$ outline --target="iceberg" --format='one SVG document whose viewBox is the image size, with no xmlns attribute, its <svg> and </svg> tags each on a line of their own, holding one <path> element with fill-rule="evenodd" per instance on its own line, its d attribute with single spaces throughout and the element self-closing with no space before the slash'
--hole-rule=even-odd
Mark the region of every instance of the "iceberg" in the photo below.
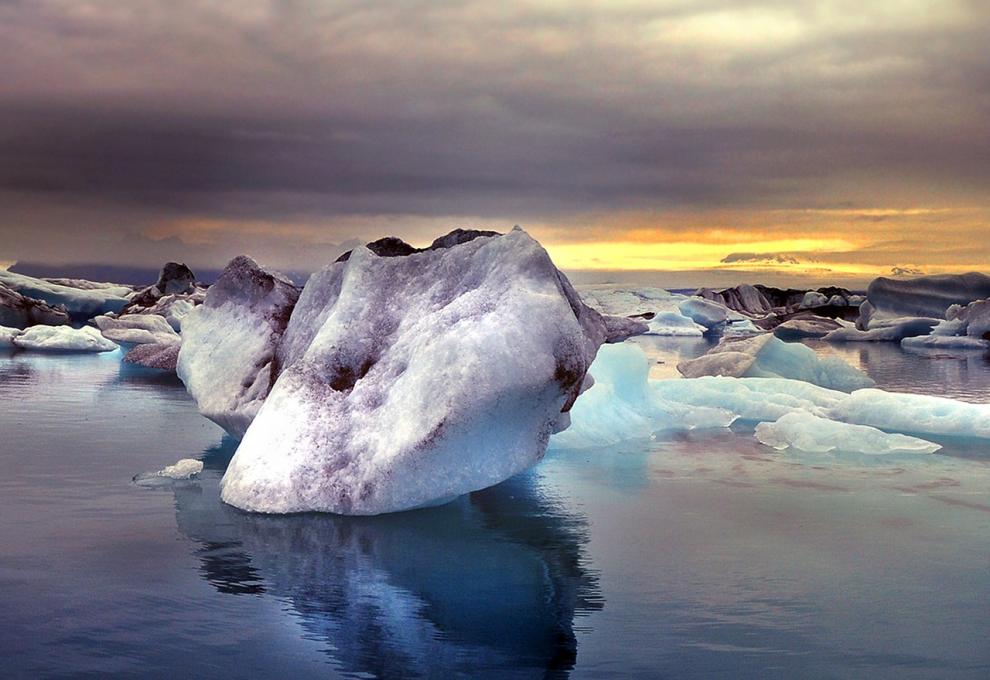
<svg viewBox="0 0 990 680">
<path fill-rule="evenodd" d="M 54 307 L 42 301 L 27 297 L 11 289 L 0 281 L 0 325 L 9 327 L 24 328 L 34 325 L 61 325 L 69 323 L 69 316 L 63 307 Z"/>
<path fill-rule="evenodd" d="M 736 418 L 724 409 L 688 406 L 665 400 L 649 385 L 649 360 L 639 347 L 629 344 L 601 346 L 589 372 L 594 382 L 576 401 L 570 412 L 570 427 L 552 436 L 549 445 L 554 448 L 577 449 L 608 446 L 625 440 L 647 438 L 661 430 L 728 427 Z"/>
<path fill-rule="evenodd" d="M 875 318 L 868 330 L 862 330 L 857 327 L 841 327 L 824 335 L 823 340 L 831 342 L 865 342 L 900 341 L 909 337 L 927 335 L 939 323 L 938 319 L 923 317 L 898 317 L 880 320 Z"/>
<path fill-rule="evenodd" d="M 966 335 L 940 335 L 932 333 L 933 335 L 908 337 L 901 340 L 901 346 L 907 349 L 947 349 L 970 350 L 980 350 L 985 351 L 990 350 L 990 340 Z"/>
<path fill-rule="evenodd" d="M 6 270 L 0 269 L 0 284 L 24 296 L 40 300 L 51 306 L 64 308 L 71 318 L 81 321 L 89 319 L 96 315 L 120 311 L 128 302 L 128 296 L 134 293 L 130 287 L 117 284 L 92 282 L 83 280 L 63 279 L 46 280 L 19 274 Z"/>
<path fill-rule="evenodd" d="M 182 318 L 190 311 L 205 300 L 207 288 L 196 283 L 194 273 L 183 264 L 168 262 L 163 266 L 157 282 L 134 294 L 126 306 L 120 312 L 121 317 L 136 314 L 154 314 L 162 316 L 176 332 L 180 331 Z"/>
<path fill-rule="evenodd" d="M 168 486 L 169 482 L 190 480 L 200 474 L 204 468 L 204 462 L 194 459 L 181 459 L 174 464 L 170 465 L 156 472 L 144 473 L 134 476 L 133 481 L 139 485 L 152 487 L 163 486 Z"/>
<path fill-rule="evenodd" d="M 611 343 L 620 342 L 630 337 L 644 334 L 649 331 L 649 326 L 645 323 L 637 319 L 626 317 L 603 315 L 607 335 L 606 342 Z"/>
<path fill-rule="evenodd" d="M 664 400 L 685 405 L 727 411 L 743 421 L 751 422 L 774 421 L 786 414 L 798 411 L 805 411 L 828 418 L 829 410 L 847 397 L 846 393 L 817 386 L 803 381 L 781 378 L 742 378 L 706 376 L 692 379 L 671 379 L 651 381 L 651 387 Z"/>
<path fill-rule="evenodd" d="M 197 404 L 201 413 L 236 437 L 243 436 L 274 382 L 275 351 L 300 292 L 289 280 L 277 273 L 265 270 L 249 257 L 239 256 L 227 265 L 207 294 L 204 303 L 188 313 L 183 321 L 182 345 L 177 358 L 176 372 Z"/>
<path fill-rule="evenodd" d="M 830 298 L 816 291 L 808 291 L 803 297 L 799 305 L 800 308 L 811 308 L 824 306 L 830 304 Z M 843 304 L 844 300 L 839 296 L 833 296 L 832 300 L 836 300 L 838 304 Z"/>
<path fill-rule="evenodd" d="M 982 438 L 990 438 L 990 404 L 975 404 L 942 397 L 914 394 L 889 392 L 877 389 L 858 390 L 830 408 L 830 417 L 843 422 L 873 426 L 889 431 L 919 434 Z"/>
<path fill-rule="evenodd" d="M 941 449 L 940 445 L 910 436 L 888 433 L 874 427 L 839 422 L 804 412 L 792 412 L 782 416 L 776 421 L 759 423 L 754 430 L 758 441 L 777 450 L 792 449 L 809 452 L 824 452 L 837 451 L 875 455 L 901 453 L 933 453 Z"/>
<path fill-rule="evenodd" d="M 69 326 L 32 326 L 13 337 L 11 341 L 14 346 L 21 349 L 40 351 L 65 352 L 106 352 L 118 349 L 117 344 L 103 337 L 97 329 L 90 327 L 85 327 L 77 329 Z"/>
<path fill-rule="evenodd" d="M 868 376 L 837 357 L 821 357 L 808 347 L 798 343 L 785 343 L 770 333 L 755 337 L 732 340 L 726 339 L 703 356 L 677 364 L 678 371 L 687 378 L 711 376 L 777 378 L 790 378 L 833 389 L 848 391 L 871 386 L 875 384 Z"/>
<path fill-rule="evenodd" d="M 701 337 L 706 333 L 708 329 L 678 312 L 669 311 L 658 313 L 648 320 L 648 334 L 662 336 Z"/>
<path fill-rule="evenodd" d="M 0 349 L 9 349 L 17 347 L 13 344 L 13 339 L 22 333 L 22 329 L 8 327 L 4 326 L 0 326 Z"/>
<path fill-rule="evenodd" d="M 709 330 L 720 330 L 726 325 L 730 317 L 730 310 L 723 305 L 698 297 L 691 297 L 679 303 L 678 310 L 681 314 Z M 733 318 L 740 318 L 739 314 L 733 314 Z"/>
<path fill-rule="evenodd" d="M 786 341 L 793 341 L 805 338 L 821 338 L 833 331 L 847 326 L 842 322 L 835 319 L 807 314 L 793 317 L 776 326 L 773 330 L 773 334 L 780 339 Z"/>
<path fill-rule="evenodd" d="M 179 343 L 181 338 L 163 316 L 152 314 L 129 314 L 119 317 L 112 317 L 104 315 L 96 317 L 93 321 L 105 338 L 118 343 L 143 344 L 166 344 Z"/>
<path fill-rule="evenodd" d="M 602 316 L 585 305 L 544 249 L 523 230 L 516 229 L 503 236 L 472 234 L 453 245 L 408 250 L 393 243 L 379 255 L 372 246 L 360 247 L 309 278 L 278 345 L 268 383 L 275 382 L 246 432 L 222 480 L 222 500 L 244 510 L 274 513 L 310 511 L 371 515 L 443 503 L 465 493 L 491 486 L 529 467 L 542 458 L 551 434 L 568 426 L 568 413 L 586 382 L 586 372 L 607 334 Z M 204 304 L 185 321 L 179 373 L 189 377 L 189 366 L 199 363 L 186 349 L 205 342 L 198 329 L 213 305 L 213 288 Z M 220 355 L 217 362 L 227 370 L 244 359 Z"/>
<path fill-rule="evenodd" d="M 947 310 L 953 305 L 966 305 L 976 300 L 990 298 L 990 276 L 975 272 L 958 275 L 935 275 L 906 279 L 880 277 L 871 282 L 867 292 L 866 308 L 861 308 L 862 320 L 861 328 L 865 330 L 873 327 L 873 319 L 905 317 L 945 318 Z"/>
</svg>

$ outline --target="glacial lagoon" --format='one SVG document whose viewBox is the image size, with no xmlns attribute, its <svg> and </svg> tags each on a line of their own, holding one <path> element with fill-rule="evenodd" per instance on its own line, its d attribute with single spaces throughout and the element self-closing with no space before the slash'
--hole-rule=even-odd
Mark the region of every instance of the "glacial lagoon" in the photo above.
<svg viewBox="0 0 990 680">
<path fill-rule="evenodd" d="M 748 427 L 674 434 L 597 450 L 555 450 L 526 474 L 438 508 L 369 518 L 318 515 L 261 516 L 244 513 L 219 502 L 218 482 L 237 444 L 202 417 L 176 378 L 121 364 L 116 352 L 102 355 L 0 354 L 0 646 L 4 676 L 246 677 L 737 678 L 978 678 L 990 676 L 990 454 L 985 443 L 941 438 L 937 455 L 851 458 L 774 451 L 759 444 Z M 990 361 L 980 353 L 912 354 L 886 343 L 818 346 L 866 370 L 881 388 L 990 402 Z M 677 361 L 700 355 L 711 346 L 705 339 L 644 337 L 633 340 L 648 351 L 654 378 L 675 377 Z M 197 479 L 142 488 L 131 478 L 186 457 L 202 459 L 206 469 Z"/>
</svg>

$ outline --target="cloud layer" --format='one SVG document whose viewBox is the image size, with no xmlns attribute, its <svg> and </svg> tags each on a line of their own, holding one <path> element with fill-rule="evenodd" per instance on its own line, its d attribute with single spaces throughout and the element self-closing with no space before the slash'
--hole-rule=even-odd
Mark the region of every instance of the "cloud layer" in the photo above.
<svg viewBox="0 0 990 680">
<path fill-rule="evenodd" d="M 139 236 L 176 237 L 188 243 L 240 234 L 209 226 L 246 224 L 243 238 L 278 259 L 278 242 L 292 250 L 392 232 L 417 241 L 466 222 L 505 229 L 522 222 L 551 244 L 622 240 L 643 229 L 662 239 L 682 231 L 713 244 L 712 231 L 733 232 L 716 261 L 757 234 L 878 244 L 885 264 L 923 263 L 928 255 L 916 231 L 927 224 L 952 222 L 953 249 L 985 231 L 986 170 L 990 165 L 990 52 L 985 34 L 990 8 L 977 0 L 883 0 L 867 3 L 838 0 L 720 0 L 587 3 L 552 0 L 500 3 L 415 0 L 376 3 L 256 0 L 144 1 L 0 0 L 0 126 L 0 258 L 81 257 L 93 242 L 113 243 Z"/>
</svg>

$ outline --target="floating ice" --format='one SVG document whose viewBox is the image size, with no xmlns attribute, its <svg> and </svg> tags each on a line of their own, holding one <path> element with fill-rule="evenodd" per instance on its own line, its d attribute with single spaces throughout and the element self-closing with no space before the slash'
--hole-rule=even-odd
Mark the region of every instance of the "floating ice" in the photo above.
<svg viewBox="0 0 990 680">
<path fill-rule="evenodd" d="M 910 349 L 948 349 L 971 350 L 990 350 L 990 341 L 979 337 L 972 337 L 965 335 L 933 335 L 909 337 L 901 340 L 901 346 Z"/>
<path fill-rule="evenodd" d="M 924 395 L 889 392 L 877 389 L 863 389 L 855 392 L 831 408 L 829 417 L 846 422 L 874 426 L 885 430 L 908 433 L 984 438 L 990 438 L 990 404 L 974 404 L 946 398 Z"/>
<path fill-rule="evenodd" d="M 845 327 L 839 328 L 826 334 L 823 339 L 830 342 L 859 342 L 900 341 L 904 338 L 929 334 L 932 328 L 938 323 L 938 319 L 922 317 L 896 317 L 898 318 L 874 319 L 868 331 L 853 327 Z"/>
<path fill-rule="evenodd" d="M 195 459 L 181 459 L 174 464 L 168 466 L 156 472 L 143 473 L 134 477 L 133 481 L 142 486 L 155 486 L 166 485 L 173 481 L 182 481 L 191 479 L 201 473 L 204 467 L 203 462 Z"/>
<path fill-rule="evenodd" d="M 799 343 L 786 343 L 770 334 L 738 340 L 724 340 L 704 356 L 678 364 L 678 370 L 687 378 L 706 376 L 785 378 L 800 380 L 824 387 L 847 391 L 875 385 L 869 377 L 837 357 L 821 357 L 811 349 Z"/>
<path fill-rule="evenodd" d="M 606 334 L 602 316 L 585 306 L 542 247 L 522 230 L 500 236 L 481 236 L 452 247 L 437 247 L 401 256 L 379 256 L 368 247 L 355 248 L 345 261 L 333 263 L 311 277 L 295 307 L 277 352 L 278 378 L 231 461 L 222 483 L 222 499 L 242 509 L 266 512 L 326 511 L 348 514 L 376 514 L 435 504 L 497 483 L 532 465 L 543 456 L 550 434 L 567 426 L 567 413 L 585 382 L 585 374 Z M 179 365 L 182 375 L 190 329 L 187 320 Z"/>
<path fill-rule="evenodd" d="M 38 324 L 57 325 L 68 324 L 69 316 L 62 307 L 53 307 L 43 301 L 24 296 L 0 282 L 0 325 L 10 327 L 23 328 Z"/>
<path fill-rule="evenodd" d="M 763 422 L 756 425 L 755 436 L 760 442 L 777 450 L 793 449 L 809 452 L 822 452 L 837 451 L 868 454 L 915 453 L 932 453 L 940 449 L 940 445 L 906 435 L 887 433 L 874 427 L 839 422 L 804 412 L 792 412 L 782 416 L 774 422 Z"/>
<path fill-rule="evenodd" d="M 128 301 L 128 296 L 134 292 L 130 287 L 115 284 L 91 282 L 82 280 L 59 279 L 55 282 L 23 275 L 0 269 L 0 283 L 24 296 L 43 301 L 52 306 L 62 305 L 73 318 L 83 320 L 109 312 L 119 312 Z"/>
<path fill-rule="evenodd" d="M 183 322 L 183 335 L 176 370 L 204 416 L 212 420 L 236 437 L 242 436 L 263 402 L 273 382 L 272 369 L 276 345 L 281 337 L 299 293 L 294 285 L 277 273 L 266 271 L 250 258 L 241 255 L 230 262 L 210 289 L 205 302 L 187 315 Z"/>
<path fill-rule="evenodd" d="M 743 420 L 752 422 L 773 421 L 788 413 L 799 411 L 805 411 L 825 417 L 831 408 L 847 397 L 846 393 L 817 386 L 807 382 L 780 378 L 737 378 L 711 376 L 692 379 L 672 379 L 651 381 L 650 385 L 660 397 L 667 401 L 692 406 L 724 410 Z"/>
<path fill-rule="evenodd" d="M 12 340 L 23 332 L 21 329 L 2 326 L 0 326 L 0 349 L 8 349 L 16 347 L 15 346 Z"/>
<path fill-rule="evenodd" d="M 104 315 L 96 317 L 93 321 L 100 330 L 105 338 L 118 343 L 145 344 L 167 344 L 180 342 L 180 337 L 164 317 L 156 314 L 128 314 L 117 318 Z"/>
<path fill-rule="evenodd" d="M 595 383 L 578 398 L 570 412 L 571 424 L 567 429 L 552 436 L 549 445 L 556 448 L 584 448 L 605 446 L 629 439 L 645 438 L 660 430 L 726 427 L 735 419 L 727 410 L 688 406 L 664 400 L 651 386 L 648 381 L 649 361 L 643 351 L 635 345 L 625 344 L 602 346 L 589 372 Z"/>
<path fill-rule="evenodd" d="M 693 321 L 689 318 L 676 311 L 668 311 L 655 314 L 647 323 L 648 327 L 648 333 L 652 335 L 665 336 L 700 337 L 706 332 L 707 328 Z"/>
<path fill-rule="evenodd" d="M 940 319 L 945 317 L 947 311 L 951 305 L 965 305 L 975 300 L 990 298 L 990 276 L 972 272 L 959 275 L 936 275 L 905 279 L 880 277 L 871 282 L 867 295 L 868 308 L 864 309 L 863 329 L 873 328 L 873 319 L 897 317 L 923 317 Z"/>
<path fill-rule="evenodd" d="M 730 310 L 723 305 L 698 297 L 691 297 L 679 303 L 678 308 L 681 314 L 707 329 L 716 331 L 724 328 L 730 317 Z M 733 318 L 740 318 L 738 314 L 733 314 Z"/>
<path fill-rule="evenodd" d="M 23 349 L 38 351 L 69 352 L 104 352 L 116 350 L 118 346 L 113 342 L 103 337 L 97 329 L 90 327 L 85 327 L 77 329 L 69 326 L 33 326 L 13 337 L 12 342 L 15 347 Z"/>
<path fill-rule="evenodd" d="M 829 318 L 809 315 L 789 319 L 774 328 L 773 332 L 776 337 L 786 341 L 792 341 L 804 338 L 821 338 L 833 331 L 847 326 L 840 321 Z"/>
<path fill-rule="evenodd" d="M 816 291 L 807 291 L 801 301 L 798 307 L 805 308 L 809 308 L 818 307 L 830 304 L 829 299 L 824 295 Z M 840 304 L 844 304 L 844 300 L 839 296 L 833 296 L 838 300 Z"/>
</svg>

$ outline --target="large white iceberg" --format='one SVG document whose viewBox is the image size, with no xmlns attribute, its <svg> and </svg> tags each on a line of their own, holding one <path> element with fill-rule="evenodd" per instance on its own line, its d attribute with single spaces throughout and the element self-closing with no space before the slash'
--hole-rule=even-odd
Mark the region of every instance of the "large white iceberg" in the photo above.
<svg viewBox="0 0 990 680">
<path fill-rule="evenodd" d="M 104 352 L 117 350 L 118 345 L 102 336 L 99 331 L 91 327 L 85 327 L 77 329 L 69 326 L 33 326 L 12 337 L 11 342 L 16 348 L 38 351 L 67 352 Z"/>
<path fill-rule="evenodd" d="M 778 450 L 792 449 L 809 452 L 825 452 L 836 451 L 869 454 L 915 453 L 933 453 L 941 449 L 940 445 L 917 438 L 895 433 L 888 433 L 874 427 L 844 423 L 817 416 L 810 413 L 797 411 L 783 415 L 776 421 L 759 423 L 755 429 L 755 436 L 762 443 Z"/>
<path fill-rule="evenodd" d="M 242 436 L 260 408 L 274 380 L 273 367 L 276 344 L 281 337 L 300 292 L 292 283 L 277 273 L 266 271 L 250 258 L 241 255 L 230 262 L 210 289 L 203 304 L 188 313 L 183 322 L 182 344 L 177 359 L 176 372 L 197 403 L 201 413 L 237 437 Z"/>
<path fill-rule="evenodd" d="M 648 382 L 649 361 L 643 351 L 635 345 L 624 343 L 617 345 L 602 346 L 589 372 L 594 381 L 593 385 L 579 397 L 570 412 L 571 424 L 567 429 L 551 436 L 550 445 L 556 448 L 586 448 L 606 446 L 630 439 L 646 438 L 661 430 L 726 427 L 736 418 L 724 409 L 696 407 L 665 400 Z"/>
<path fill-rule="evenodd" d="M 786 343 L 770 334 L 749 338 L 723 341 L 703 356 L 680 363 L 677 368 L 681 374 L 688 378 L 707 376 L 786 378 L 801 380 L 819 386 L 846 391 L 873 386 L 875 382 L 862 372 L 837 357 L 820 356 L 807 346 L 797 343 Z"/>
<path fill-rule="evenodd" d="M 355 248 L 346 260 L 334 263 L 309 278 L 276 352 L 279 372 L 269 395 L 246 433 L 222 481 L 222 499 L 242 509 L 266 512 L 327 511 L 348 514 L 376 514 L 438 503 L 502 481 L 541 460 L 551 434 L 568 426 L 568 411 L 584 385 L 587 370 L 607 333 L 601 315 L 586 307 L 540 245 L 518 228 L 503 236 L 458 237 L 451 246 L 448 238 L 423 251 L 388 244 L 390 250 L 406 256 L 382 257 L 368 247 Z M 190 330 L 187 319 L 179 364 L 182 376 Z"/>
<path fill-rule="evenodd" d="M 62 279 L 48 280 L 31 277 L 0 269 L 0 283 L 24 296 L 40 300 L 52 306 L 62 306 L 74 319 L 83 320 L 109 312 L 118 312 L 128 303 L 129 297 L 134 291 L 130 287 L 117 284 L 92 282 L 82 280 Z"/>
</svg>

